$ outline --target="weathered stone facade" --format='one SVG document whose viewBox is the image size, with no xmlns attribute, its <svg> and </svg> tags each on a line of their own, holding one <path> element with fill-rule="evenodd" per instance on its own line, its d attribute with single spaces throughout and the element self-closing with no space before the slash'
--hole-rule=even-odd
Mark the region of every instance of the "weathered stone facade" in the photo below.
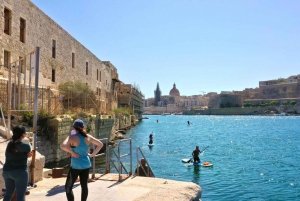
<svg viewBox="0 0 300 201">
<path fill-rule="evenodd" d="M 1 50 L 0 59 L 1 65 L 16 61 L 35 50 L 36 47 L 40 47 L 40 74 L 39 85 L 53 88 L 57 88 L 59 84 L 70 80 L 85 83 L 93 90 L 98 98 L 98 100 L 95 100 L 96 104 L 101 104 L 102 112 L 107 113 L 111 108 L 117 106 L 114 92 L 118 78 L 117 69 L 109 62 L 104 62 L 99 59 L 59 25 L 50 18 L 29 0 L 0 0 L 0 9 L 3 14 L 5 9 L 10 15 L 8 25 L 4 13 L 0 21 L 0 46 Z M 20 42 L 20 19 L 25 20 L 25 26 L 24 33 L 25 37 L 24 42 Z M 9 26 L 9 32 L 4 30 L 6 26 Z M 8 69 L 1 67 L 0 71 L 4 71 Z M 2 77 L 6 78 L 5 73 L 1 73 Z"/>
<path fill-rule="evenodd" d="M 138 120 L 142 119 L 143 108 L 144 102 L 144 95 L 135 87 L 130 84 L 128 84 L 120 83 L 119 87 L 118 102 L 118 107 L 120 107 L 131 108 L 136 116 Z"/>
<path fill-rule="evenodd" d="M 67 115 L 63 115 L 58 118 L 50 119 L 49 118 L 48 122 L 51 127 L 54 131 L 53 133 L 49 134 L 44 133 L 37 136 L 37 148 L 38 152 L 45 156 L 45 162 L 46 166 L 51 167 L 62 166 L 69 162 L 68 158 L 66 154 L 60 147 L 62 143 L 70 133 L 73 128 L 72 127 L 74 119 Z M 108 138 L 108 141 L 117 128 L 114 127 L 114 119 L 107 115 L 100 115 L 102 116 L 96 115 L 98 116 L 93 116 L 84 118 L 80 118 L 85 122 L 85 128 L 90 131 L 88 133 L 98 139 Z"/>
</svg>

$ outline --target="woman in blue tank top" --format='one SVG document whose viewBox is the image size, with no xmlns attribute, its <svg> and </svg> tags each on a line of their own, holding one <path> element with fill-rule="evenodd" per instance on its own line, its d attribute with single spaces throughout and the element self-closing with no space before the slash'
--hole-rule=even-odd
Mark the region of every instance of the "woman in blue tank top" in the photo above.
<svg viewBox="0 0 300 201">
<path fill-rule="evenodd" d="M 91 166 L 90 157 L 94 157 L 100 150 L 103 146 L 102 142 L 98 140 L 92 136 L 88 134 L 84 128 L 84 121 L 78 119 L 74 121 L 73 126 L 76 132 L 76 134 L 68 136 L 61 146 L 62 149 L 67 152 L 71 155 L 71 165 L 66 181 L 65 186 L 66 194 L 68 201 L 74 201 L 73 186 L 78 176 L 79 176 L 82 190 L 81 197 L 81 201 L 86 201 L 88 196 L 88 186 L 87 186 L 89 175 L 89 170 Z M 96 149 L 90 155 L 89 150 L 89 146 L 92 142 L 96 147 Z"/>
</svg>

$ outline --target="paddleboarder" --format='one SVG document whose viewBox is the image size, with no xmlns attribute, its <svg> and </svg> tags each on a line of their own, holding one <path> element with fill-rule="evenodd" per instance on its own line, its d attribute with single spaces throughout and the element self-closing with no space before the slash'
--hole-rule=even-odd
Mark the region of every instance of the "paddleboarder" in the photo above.
<svg viewBox="0 0 300 201">
<path fill-rule="evenodd" d="M 192 152 L 193 160 L 194 158 L 194 163 L 198 163 L 196 162 L 200 163 L 200 161 L 199 154 L 203 151 L 200 151 L 199 146 L 196 146 L 196 149 Z"/>
<path fill-rule="evenodd" d="M 153 144 L 153 135 L 152 132 L 149 136 L 149 144 Z"/>
</svg>

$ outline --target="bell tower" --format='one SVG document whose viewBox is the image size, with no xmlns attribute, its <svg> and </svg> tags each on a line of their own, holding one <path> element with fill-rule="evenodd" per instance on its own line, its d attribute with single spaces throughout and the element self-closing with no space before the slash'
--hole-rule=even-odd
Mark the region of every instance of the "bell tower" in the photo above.
<svg viewBox="0 0 300 201">
<path fill-rule="evenodd" d="M 157 83 L 157 87 L 155 91 L 154 92 L 155 101 L 154 102 L 154 106 L 158 106 L 158 102 L 160 101 L 161 97 L 161 91 L 159 87 L 159 83 Z"/>
</svg>

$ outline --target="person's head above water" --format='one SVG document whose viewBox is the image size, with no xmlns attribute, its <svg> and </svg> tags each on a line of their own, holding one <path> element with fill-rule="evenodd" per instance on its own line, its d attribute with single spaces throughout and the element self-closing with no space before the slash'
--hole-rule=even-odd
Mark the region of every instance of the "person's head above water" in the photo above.
<svg viewBox="0 0 300 201">
<path fill-rule="evenodd" d="M 199 150 L 199 146 L 196 146 L 196 150 Z"/>
</svg>

